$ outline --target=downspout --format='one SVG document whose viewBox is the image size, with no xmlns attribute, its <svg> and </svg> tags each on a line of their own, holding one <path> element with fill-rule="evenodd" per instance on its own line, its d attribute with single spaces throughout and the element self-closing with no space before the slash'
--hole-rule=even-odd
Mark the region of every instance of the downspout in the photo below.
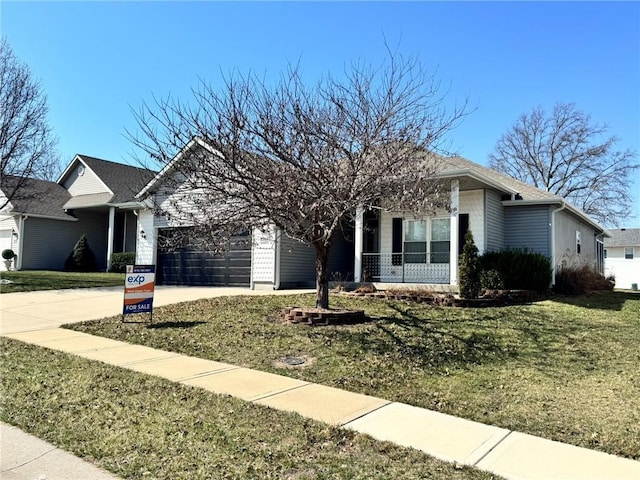
<svg viewBox="0 0 640 480">
<path fill-rule="evenodd" d="M 555 214 L 565 209 L 566 208 L 566 204 L 564 200 L 561 200 L 561 206 L 551 212 L 551 245 L 552 273 L 552 278 L 551 282 L 552 286 L 555 285 L 556 268 L 557 264 L 556 258 L 555 239 Z"/>
<path fill-rule="evenodd" d="M 274 227 L 275 231 L 274 250 L 274 279 L 273 290 L 279 290 L 281 281 L 280 276 L 280 257 L 281 235 L 281 231 L 278 227 Z"/>
<path fill-rule="evenodd" d="M 127 213 L 128 212 L 124 211 L 123 228 L 122 249 L 123 253 L 127 251 L 127 246 L 126 242 L 127 236 Z"/>
<path fill-rule="evenodd" d="M 362 256 L 363 248 L 363 208 L 359 206 L 356 210 L 354 233 L 354 283 L 361 283 L 362 264 L 363 254 Z"/>
<path fill-rule="evenodd" d="M 115 210 L 114 206 L 109 207 L 108 228 L 107 251 L 107 256 L 106 263 L 107 269 L 106 268 L 107 273 L 110 269 L 111 263 L 111 257 L 113 252 L 114 232 Z"/>
<path fill-rule="evenodd" d="M 23 249 L 24 241 L 24 224 L 29 215 L 21 215 L 19 218 L 19 224 L 18 228 L 19 232 L 18 243 L 18 250 L 19 254 L 17 258 L 16 264 L 14 268 L 17 270 L 21 270 L 22 268 Z"/>
</svg>

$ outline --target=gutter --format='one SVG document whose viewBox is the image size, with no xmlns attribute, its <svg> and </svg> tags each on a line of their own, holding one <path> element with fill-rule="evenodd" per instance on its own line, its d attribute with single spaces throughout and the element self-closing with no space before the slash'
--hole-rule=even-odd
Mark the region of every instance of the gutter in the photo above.
<svg viewBox="0 0 640 480">
<path fill-rule="evenodd" d="M 30 217 L 35 218 L 49 219 L 53 220 L 68 221 L 75 222 L 79 219 L 69 216 L 68 213 L 66 217 L 55 216 L 51 215 L 47 215 L 28 213 L 16 211 L 7 212 L 7 215 L 25 217 L 25 219 Z"/>
</svg>

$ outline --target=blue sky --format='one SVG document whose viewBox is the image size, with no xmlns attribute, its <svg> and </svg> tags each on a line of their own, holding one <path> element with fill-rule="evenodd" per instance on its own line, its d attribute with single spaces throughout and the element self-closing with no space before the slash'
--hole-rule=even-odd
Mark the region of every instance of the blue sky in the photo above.
<svg viewBox="0 0 640 480">
<path fill-rule="evenodd" d="M 231 69 L 276 75 L 291 63 L 300 63 L 305 78 L 314 81 L 324 72 L 339 72 L 354 59 L 379 64 L 386 55 L 384 39 L 403 54 L 416 56 L 428 70 L 435 72 L 452 105 L 468 99 L 474 110 L 448 137 L 454 151 L 484 165 L 497 140 L 520 114 L 541 106 L 550 110 L 555 102 L 573 102 L 597 123 L 607 123 L 620 140 L 619 147 L 640 152 L 640 2 L 155 2 L 17 2 L 4 0 L 0 7 L 0 28 L 18 57 L 27 62 L 48 95 L 51 123 L 58 138 L 63 164 L 79 153 L 131 164 L 132 145 L 124 138 L 124 129 L 137 129 L 130 109 L 155 96 L 186 98 L 201 78 L 214 84 Z M 634 180 L 635 216 L 626 226 L 640 226 L 640 172 Z"/>
</svg>

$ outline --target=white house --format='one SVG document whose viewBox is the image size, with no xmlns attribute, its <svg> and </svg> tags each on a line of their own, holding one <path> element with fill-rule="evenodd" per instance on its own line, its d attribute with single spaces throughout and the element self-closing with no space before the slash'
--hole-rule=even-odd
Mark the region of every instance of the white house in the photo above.
<svg viewBox="0 0 640 480">
<path fill-rule="evenodd" d="M 604 245 L 605 251 L 605 276 L 614 276 L 616 288 L 637 290 L 640 283 L 640 228 L 624 228 L 609 230 L 611 236 L 605 239 Z"/>
<path fill-rule="evenodd" d="M 561 198 L 460 157 L 443 158 L 440 176 L 450 187 L 450 207 L 431 216 L 417 217 L 408 212 L 384 210 L 384 198 L 377 209 L 357 209 L 352 231 L 345 237 L 335 238 L 329 270 L 338 278 L 390 284 L 403 283 L 436 284 L 456 288 L 458 274 L 458 258 L 466 231 L 471 228 L 479 253 L 504 249 L 521 248 L 540 253 L 550 258 L 554 269 L 562 265 L 589 264 L 604 272 L 604 241 L 607 231 L 588 216 Z M 177 251 L 162 251 L 160 239 L 179 226 L 154 212 L 170 209 L 173 202 L 187 199 L 189 192 L 183 191 L 177 163 L 187 159 L 192 148 L 209 148 L 194 138 L 135 198 L 147 207 L 139 211 L 139 232 L 136 262 L 157 264 L 159 282 L 204 285 L 235 284 L 261 288 L 281 288 L 295 286 L 312 286 L 315 280 L 314 254 L 311 248 L 289 238 L 275 228 L 252 232 L 251 242 L 235 239 L 226 255 L 214 255 L 194 245 Z"/>
</svg>

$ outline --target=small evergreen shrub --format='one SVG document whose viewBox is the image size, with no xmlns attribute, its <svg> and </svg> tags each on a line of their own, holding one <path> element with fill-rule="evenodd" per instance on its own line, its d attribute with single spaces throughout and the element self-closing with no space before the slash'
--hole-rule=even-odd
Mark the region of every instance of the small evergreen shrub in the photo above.
<svg viewBox="0 0 640 480">
<path fill-rule="evenodd" d="M 96 257 L 89 245 L 85 234 L 83 234 L 74 247 L 72 251 L 65 261 L 64 267 L 65 271 L 82 272 L 94 272 L 98 270 L 98 267 Z"/>
<path fill-rule="evenodd" d="M 555 279 L 554 291 L 566 295 L 579 295 L 588 291 L 601 290 L 612 290 L 615 283 L 598 272 L 590 265 L 575 265 L 573 266 L 563 266 L 557 269 Z"/>
<path fill-rule="evenodd" d="M 10 260 L 14 258 L 16 256 L 13 250 L 9 249 L 4 249 L 1 254 L 3 259 L 6 260 Z"/>
<path fill-rule="evenodd" d="M 504 290 L 504 282 L 501 275 L 497 270 L 493 269 L 487 270 L 481 270 L 480 275 L 480 283 L 482 289 L 493 290 Z"/>
<path fill-rule="evenodd" d="M 541 254 L 518 249 L 495 252 L 487 252 L 479 258 L 481 270 L 487 272 L 493 270 L 499 273 L 504 289 L 517 290 L 530 290 L 541 292 L 548 290 L 551 282 L 552 274 L 551 262 L 547 257 Z"/>
<path fill-rule="evenodd" d="M 127 265 L 135 265 L 135 252 L 121 252 L 119 253 L 113 253 L 111 257 L 111 262 L 109 272 L 120 273 L 125 273 Z"/>
<path fill-rule="evenodd" d="M 480 266 L 478 258 L 478 250 L 475 244 L 471 230 L 467 230 L 464 239 L 465 239 L 462 253 L 459 260 L 459 279 L 460 297 L 467 299 L 478 298 L 481 286 L 480 277 Z"/>
</svg>

